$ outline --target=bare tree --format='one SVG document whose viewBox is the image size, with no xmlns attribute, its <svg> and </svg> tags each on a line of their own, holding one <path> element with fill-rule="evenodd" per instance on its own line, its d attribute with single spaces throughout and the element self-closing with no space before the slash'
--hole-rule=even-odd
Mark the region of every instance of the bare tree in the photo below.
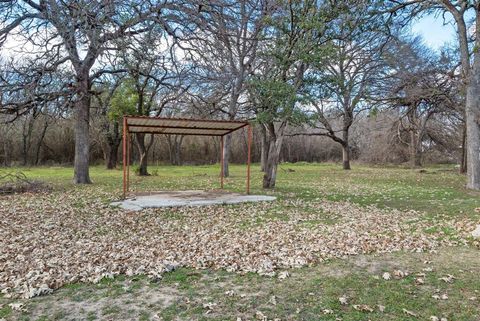
<svg viewBox="0 0 480 321">
<path fill-rule="evenodd" d="M 383 14 L 388 13 L 396 14 L 401 11 L 406 17 L 412 17 L 425 12 L 434 12 L 442 14 L 448 13 L 452 15 L 455 24 L 457 35 L 462 79 L 466 94 L 465 103 L 466 151 L 467 151 L 467 188 L 471 189 L 480 190 L 480 87 L 480 52 L 474 49 L 480 47 L 480 2 L 476 0 L 417 0 L 401 2 L 390 0 L 381 4 L 388 6 L 379 8 L 379 13 Z"/>
<path fill-rule="evenodd" d="M 341 145 L 343 156 L 343 169 L 350 170 L 351 149 L 350 144 L 350 129 L 355 119 L 363 112 L 373 107 L 373 103 L 370 99 L 375 92 L 374 85 L 383 77 L 384 63 L 382 57 L 382 52 L 389 39 L 388 29 L 382 17 L 372 15 L 370 6 L 366 3 L 353 3 L 345 0 L 341 5 L 349 5 L 339 15 L 331 26 L 331 47 L 332 53 L 328 60 L 322 61 L 317 66 L 313 64 L 312 71 L 316 80 L 311 82 L 313 115 L 309 125 L 318 130 L 307 133 L 297 133 L 293 135 L 315 135 L 329 137 Z"/>
<path fill-rule="evenodd" d="M 269 0 L 241 0 L 236 2 L 224 1 L 219 1 L 201 5 L 198 15 L 197 24 L 198 32 L 188 37 L 183 37 L 179 42 L 186 53 L 188 60 L 192 62 L 194 66 L 192 78 L 196 80 L 198 85 L 204 89 L 194 94 L 202 96 L 204 100 L 210 100 L 209 104 L 204 104 L 203 108 L 217 114 L 222 118 L 232 120 L 246 114 L 246 82 L 248 77 L 256 67 L 256 62 L 259 39 L 260 34 L 265 25 L 265 19 L 268 15 L 269 5 Z M 223 172 L 225 176 L 229 176 L 228 166 L 230 155 L 231 135 L 227 135 L 223 147 Z M 208 86 L 209 90 L 203 90 Z"/>
<path fill-rule="evenodd" d="M 163 14 L 167 9 L 174 10 L 174 5 L 168 2 L 131 1 L 122 0 L 114 1 L 87 1 L 61 2 L 52 0 L 33 1 L 3 1 L 0 5 L 1 17 L 0 42 L 5 42 L 9 36 L 22 43 L 32 45 L 41 51 L 41 56 L 49 61 L 49 71 L 55 71 L 61 69 L 71 69 L 74 75 L 70 88 L 74 98 L 75 142 L 74 183 L 90 183 L 89 170 L 89 115 L 91 99 L 92 71 L 98 59 L 112 49 L 117 49 L 112 45 L 116 40 L 141 34 L 150 29 L 151 25 L 164 22 Z M 100 71 L 94 73 L 98 75 Z"/>
<path fill-rule="evenodd" d="M 397 138 L 409 148 L 411 166 L 422 166 L 422 150 L 427 139 L 438 136 L 433 134 L 429 124 L 434 117 L 441 117 L 450 113 L 456 113 L 455 108 L 457 104 L 457 91 L 456 80 L 449 71 L 448 64 L 444 64 L 438 56 L 426 48 L 417 37 L 410 40 L 396 40 L 385 54 L 386 60 L 389 66 L 389 75 L 388 84 L 390 92 L 385 93 L 387 103 L 400 112 L 396 126 Z"/>
<path fill-rule="evenodd" d="M 183 87 L 183 70 L 177 63 L 175 55 L 171 50 L 159 50 L 158 48 L 162 46 L 162 38 L 155 32 L 150 32 L 143 37 L 135 47 L 130 47 L 123 58 L 125 67 L 128 71 L 128 77 L 132 80 L 132 84 L 138 97 L 135 114 L 147 116 L 160 116 L 163 111 L 186 91 L 186 87 Z M 149 175 L 147 169 L 147 155 L 154 142 L 154 135 L 151 133 L 148 143 L 144 133 L 135 133 L 135 141 L 140 159 L 139 162 L 139 175 Z"/>
<path fill-rule="evenodd" d="M 103 78 L 96 81 L 100 84 L 94 86 L 94 101 L 92 104 L 93 112 L 91 116 L 91 120 L 94 126 L 94 131 L 96 134 L 93 139 L 102 147 L 105 161 L 105 165 L 107 169 L 112 169 L 116 168 L 118 160 L 118 152 L 122 139 L 121 130 L 121 118 L 124 114 L 124 110 L 116 106 L 112 106 L 112 100 L 115 96 L 116 91 L 122 80 L 121 76 L 106 74 Z M 119 99 L 125 100 L 129 97 L 123 97 Z"/>
</svg>

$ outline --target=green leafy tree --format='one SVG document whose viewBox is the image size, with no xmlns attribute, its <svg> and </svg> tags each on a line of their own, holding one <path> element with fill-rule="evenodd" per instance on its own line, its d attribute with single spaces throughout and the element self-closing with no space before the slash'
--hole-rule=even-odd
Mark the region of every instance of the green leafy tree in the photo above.
<svg viewBox="0 0 480 321">
<path fill-rule="evenodd" d="M 275 188 L 277 170 L 281 149 L 288 124 L 301 124 L 306 118 L 302 107 L 308 99 L 308 93 L 305 89 L 309 80 L 309 68 L 313 63 L 320 64 L 327 56 L 329 52 L 328 36 L 326 30 L 328 22 L 332 20 L 335 10 L 327 5 L 316 1 L 302 1 L 301 0 L 279 2 L 277 10 L 268 20 L 268 25 L 263 35 L 263 45 L 260 54 L 263 63 L 252 78 L 250 82 L 250 94 L 255 105 L 255 110 L 258 121 L 264 129 L 265 137 L 262 149 L 263 162 L 262 167 L 264 171 L 263 188 Z"/>
<path fill-rule="evenodd" d="M 119 122 L 124 115 L 136 115 L 137 106 L 139 99 L 138 93 L 137 93 L 131 80 L 126 80 L 116 89 L 111 100 L 111 107 L 108 113 L 108 117 L 110 121 L 115 122 Z"/>
</svg>

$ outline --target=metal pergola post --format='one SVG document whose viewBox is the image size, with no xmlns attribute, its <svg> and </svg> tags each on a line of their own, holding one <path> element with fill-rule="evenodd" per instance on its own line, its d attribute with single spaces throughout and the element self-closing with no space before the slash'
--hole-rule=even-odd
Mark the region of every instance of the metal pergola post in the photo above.
<svg viewBox="0 0 480 321">
<path fill-rule="evenodd" d="M 126 197 L 127 187 L 126 178 L 127 157 L 126 153 L 127 143 L 127 133 L 126 135 L 127 129 L 127 119 L 124 115 L 123 120 L 123 146 L 122 150 L 123 158 L 123 199 L 127 198 Z"/>
<path fill-rule="evenodd" d="M 220 175 L 221 189 L 225 188 L 224 187 L 224 149 L 224 136 L 221 136 L 220 147 L 220 165 L 221 169 L 220 170 Z"/>
<path fill-rule="evenodd" d="M 250 194 L 250 170 L 251 158 L 251 154 L 252 134 L 252 128 L 250 124 L 249 123 L 247 127 L 248 134 L 247 132 L 248 137 L 247 138 L 248 142 L 247 161 L 247 174 L 246 193 L 249 194 Z"/>
<path fill-rule="evenodd" d="M 127 131 L 126 135 L 127 143 L 126 152 L 127 156 L 127 170 L 126 185 L 127 193 L 129 190 L 130 176 L 130 172 L 131 154 L 131 137 L 128 128 L 128 122 L 127 124 Z"/>
</svg>

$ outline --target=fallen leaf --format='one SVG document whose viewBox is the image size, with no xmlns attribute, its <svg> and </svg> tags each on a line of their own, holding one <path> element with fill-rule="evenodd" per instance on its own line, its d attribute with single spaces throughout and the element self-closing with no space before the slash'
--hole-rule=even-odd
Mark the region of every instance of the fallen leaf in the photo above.
<svg viewBox="0 0 480 321">
<path fill-rule="evenodd" d="M 229 290 L 225 292 L 225 296 L 226 295 L 230 297 L 235 296 L 235 291 L 233 290 Z"/>
<path fill-rule="evenodd" d="M 408 276 L 408 272 L 405 272 L 401 270 L 394 270 L 394 272 L 393 272 L 395 277 L 399 278 L 403 278 L 407 276 Z"/>
<path fill-rule="evenodd" d="M 416 284 L 419 285 L 424 285 L 425 283 L 424 279 L 422 278 L 416 278 L 415 281 Z"/>
<path fill-rule="evenodd" d="M 7 305 L 14 311 L 16 311 L 25 312 L 26 310 L 25 305 L 22 303 L 11 303 Z"/>
<path fill-rule="evenodd" d="M 211 310 L 216 306 L 218 305 L 216 303 L 208 302 L 209 303 L 204 303 L 203 306 L 204 310 L 205 309 Z"/>
<path fill-rule="evenodd" d="M 341 296 L 343 297 L 339 297 L 339 300 L 342 305 L 346 305 L 348 304 L 348 300 L 346 296 Z"/>
<path fill-rule="evenodd" d="M 266 321 L 268 320 L 267 316 L 260 311 L 256 311 L 256 312 L 255 316 L 257 320 Z"/>
<path fill-rule="evenodd" d="M 279 273 L 278 276 L 279 279 L 285 279 L 290 276 L 289 272 L 287 271 L 283 271 Z"/>
<path fill-rule="evenodd" d="M 417 314 L 412 311 L 408 310 L 404 308 L 403 310 L 402 308 L 402 312 L 407 315 L 415 317 L 417 317 Z"/>
<path fill-rule="evenodd" d="M 449 274 L 446 276 L 439 279 L 447 283 L 453 283 L 453 280 L 456 279 L 453 275 Z"/>
<path fill-rule="evenodd" d="M 329 309 L 324 309 L 321 311 L 325 314 L 332 314 L 335 312 L 333 310 Z"/>
<path fill-rule="evenodd" d="M 373 312 L 374 310 L 373 308 L 367 305 L 363 304 L 359 305 L 353 305 L 353 308 L 358 311 L 367 312 Z"/>
<path fill-rule="evenodd" d="M 272 295 L 270 298 L 269 302 L 273 305 L 277 305 L 277 301 L 275 295 Z"/>
</svg>

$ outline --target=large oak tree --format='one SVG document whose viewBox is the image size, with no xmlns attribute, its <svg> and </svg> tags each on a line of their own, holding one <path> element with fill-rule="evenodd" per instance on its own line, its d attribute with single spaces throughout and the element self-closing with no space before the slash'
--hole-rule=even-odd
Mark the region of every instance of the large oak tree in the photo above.
<svg viewBox="0 0 480 321">
<path fill-rule="evenodd" d="M 89 152 L 90 148 L 89 131 L 89 113 L 90 109 L 92 78 L 102 74 L 102 70 L 96 70 L 96 64 L 103 56 L 116 49 L 115 41 L 129 37 L 134 37 L 147 31 L 154 25 L 165 25 L 165 16 L 176 9 L 177 4 L 169 1 L 141 1 L 118 0 L 104 1 L 82 0 L 78 1 L 30 0 L 12 1 L 0 1 L 0 43 L 5 43 L 9 38 L 20 46 L 31 46 L 37 53 L 38 59 L 47 59 L 49 68 L 39 71 L 44 74 L 62 70 L 71 70 L 73 76 L 70 80 L 69 88 L 73 99 L 73 106 L 75 137 L 74 183 L 90 183 L 89 168 Z M 26 101 L 18 106 L 28 108 L 35 104 L 31 101 Z"/>
</svg>

